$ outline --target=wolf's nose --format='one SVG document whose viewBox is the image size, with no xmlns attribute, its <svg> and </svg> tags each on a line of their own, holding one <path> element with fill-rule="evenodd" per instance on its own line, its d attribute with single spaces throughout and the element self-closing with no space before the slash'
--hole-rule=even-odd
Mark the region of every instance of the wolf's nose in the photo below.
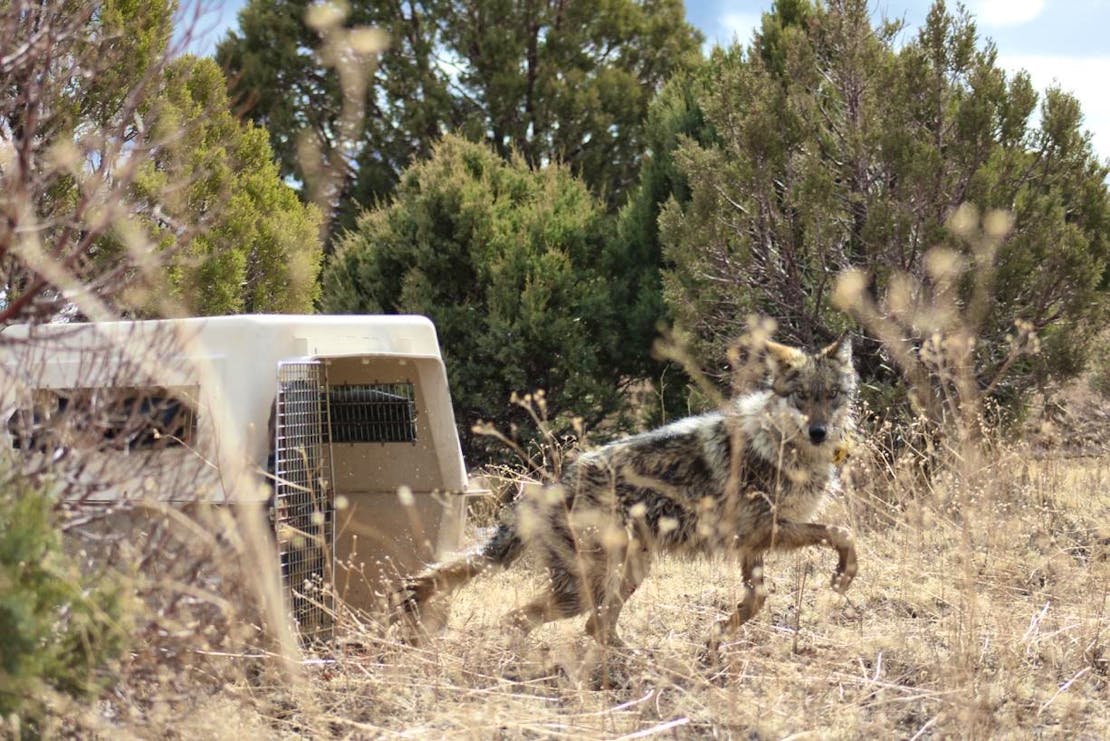
<svg viewBox="0 0 1110 741">
<path fill-rule="evenodd" d="M 827 427 L 823 424 L 815 424 L 810 426 L 809 431 L 809 436 L 812 443 L 816 445 L 821 443 L 827 438 Z"/>
</svg>

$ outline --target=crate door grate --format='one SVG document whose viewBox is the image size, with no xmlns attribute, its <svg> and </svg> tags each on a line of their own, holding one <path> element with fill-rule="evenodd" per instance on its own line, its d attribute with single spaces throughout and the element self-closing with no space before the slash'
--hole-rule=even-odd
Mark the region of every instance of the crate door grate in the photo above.
<svg viewBox="0 0 1110 741">
<path fill-rule="evenodd" d="M 414 388 L 411 382 L 379 384 L 336 385 L 329 388 L 329 406 L 331 417 L 331 438 L 333 443 L 414 443 L 417 438 Z"/>
<path fill-rule="evenodd" d="M 335 511 L 329 431 L 330 421 L 325 367 L 318 361 L 287 361 L 279 363 L 275 426 L 275 476 L 274 515 L 282 576 L 288 597 L 291 613 L 302 640 L 327 639 L 332 633 L 335 612 L 333 574 Z"/>
</svg>

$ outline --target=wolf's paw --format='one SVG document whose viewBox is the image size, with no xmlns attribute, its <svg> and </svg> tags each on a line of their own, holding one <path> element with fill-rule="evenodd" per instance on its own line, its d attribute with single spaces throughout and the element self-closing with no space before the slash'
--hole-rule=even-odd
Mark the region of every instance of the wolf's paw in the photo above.
<svg viewBox="0 0 1110 741">
<path fill-rule="evenodd" d="M 426 645 L 435 637 L 443 633 L 447 626 L 448 618 L 448 610 L 446 605 L 436 601 L 421 605 L 412 611 L 401 611 L 393 622 L 399 626 L 399 637 L 402 643 L 417 647 Z"/>
<path fill-rule="evenodd" d="M 849 573 L 838 571 L 833 574 L 831 581 L 831 586 L 837 593 L 845 594 L 854 578 L 854 573 Z"/>
<path fill-rule="evenodd" d="M 714 636 L 708 639 L 697 654 L 697 662 L 699 666 L 708 669 L 713 669 L 718 668 L 722 665 L 721 646 L 721 640 Z"/>
<path fill-rule="evenodd" d="M 829 531 L 831 537 L 829 539 L 834 544 L 839 556 L 836 570 L 831 581 L 831 585 L 834 590 L 842 594 L 846 591 L 858 572 L 858 565 L 854 541 L 852 534 L 848 529 L 840 527 L 831 527 Z"/>
<path fill-rule="evenodd" d="M 389 593 L 387 597 L 389 620 L 391 624 L 415 615 L 419 612 L 420 604 L 418 599 L 419 591 L 414 583 L 407 580 Z"/>
<path fill-rule="evenodd" d="M 720 667 L 722 659 L 722 646 L 726 643 L 726 639 L 732 635 L 732 627 L 729 619 L 716 621 L 710 629 L 706 642 L 698 653 L 698 663 L 704 667 Z"/>
<path fill-rule="evenodd" d="M 715 684 L 723 684 L 727 679 L 729 671 L 728 664 L 724 654 L 724 643 L 719 636 L 711 636 L 697 654 L 696 658 L 697 664 L 705 673 L 706 679 Z"/>
<path fill-rule="evenodd" d="M 837 592 L 841 594 L 845 593 L 854 579 L 858 571 L 857 563 L 853 552 L 846 557 L 842 559 L 832 577 L 831 582 L 831 587 Z"/>
</svg>

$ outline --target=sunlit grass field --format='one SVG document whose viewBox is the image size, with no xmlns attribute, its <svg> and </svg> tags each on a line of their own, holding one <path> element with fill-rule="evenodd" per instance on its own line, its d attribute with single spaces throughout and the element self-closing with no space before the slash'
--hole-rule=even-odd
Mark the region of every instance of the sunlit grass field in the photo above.
<svg viewBox="0 0 1110 741">
<path fill-rule="evenodd" d="M 540 573 L 526 565 L 479 579 L 456 594 L 445 632 L 421 648 L 402 644 L 392 631 L 371 623 L 347 624 L 342 641 L 316 659 L 293 664 L 252 655 L 202 654 L 148 686 L 126 684 L 109 706 L 131 712 L 110 722 L 89 720 L 93 727 L 116 726 L 140 737 L 221 738 L 647 738 L 1048 738 L 1093 739 L 1110 738 L 1110 457 L 1046 458 L 1017 445 L 994 453 L 976 469 L 958 476 L 940 472 L 929 486 L 878 488 L 868 462 L 857 463 L 841 496 L 831 504 L 822 520 L 850 525 L 857 531 L 862 571 L 845 598 L 827 588 L 835 557 L 818 551 L 768 556 L 768 605 L 725 646 L 721 665 L 706 664 L 702 650 L 709 628 L 741 597 L 737 568 L 730 560 L 662 557 L 622 614 L 621 633 L 629 649 L 604 653 L 582 633 L 583 618 L 548 625 L 526 637 L 501 629 L 500 617 L 539 588 Z"/>
</svg>

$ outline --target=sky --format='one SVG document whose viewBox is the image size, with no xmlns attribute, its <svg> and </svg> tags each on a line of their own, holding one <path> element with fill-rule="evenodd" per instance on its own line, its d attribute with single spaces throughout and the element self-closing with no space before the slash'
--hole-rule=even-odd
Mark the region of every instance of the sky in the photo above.
<svg viewBox="0 0 1110 741">
<path fill-rule="evenodd" d="M 1110 0 L 964 0 L 975 19 L 981 37 L 991 38 L 998 48 L 1000 66 L 1012 71 L 1026 69 L 1038 91 L 1055 84 L 1078 98 L 1097 153 L 1104 160 L 1110 159 L 1110 95 L 1105 92 L 1110 86 Z M 687 19 L 705 34 L 707 47 L 717 44 L 728 46 L 735 40 L 748 42 L 763 13 L 771 7 L 771 0 L 686 0 Z M 196 24 L 198 37 L 190 46 L 198 53 L 211 53 L 218 41 L 237 24 L 236 17 L 245 0 L 203 1 L 205 12 Z M 930 0 L 871 0 L 875 15 L 904 20 L 908 36 L 922 25 L 931 4 Z"/>
</svg>

